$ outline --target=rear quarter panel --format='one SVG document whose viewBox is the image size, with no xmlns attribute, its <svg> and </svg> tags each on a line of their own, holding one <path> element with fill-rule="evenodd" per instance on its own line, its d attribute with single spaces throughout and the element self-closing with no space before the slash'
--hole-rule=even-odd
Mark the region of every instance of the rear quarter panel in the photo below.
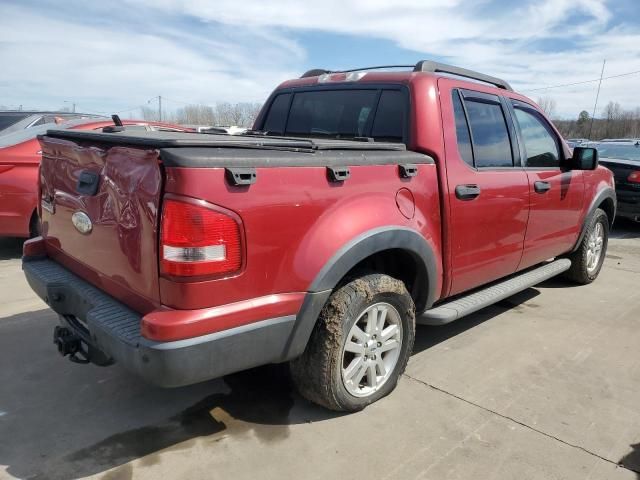
<svg viewBox="0 0 640 480">
<path fill-rule="evenodd" d="M 386 226 L 399 226 L 412 229 L 422 234 L 432 249 L 436 258 L 440 259 L 440 211 L 435 165 L 418 165 L 418 175 L 410 179 L 400 179 L 397 165 L 352 166 L 350 179 L 342 183 L 328 182 L 325 167 L 286 167 L 257 169 L 257 182 L 249 187 L 231 187 L 226 183 L 223 168 L 167 168 L 165 192 L 200 198 L 234 211 L 243 219 L 246 243 L 246 268 L 235 277 L 199 282 L 179 282 L 160 278 L 161 303 L 170 307 L 194 309 L 221 305 L 271 294 L 307 291 L 317 274 L 339 249 L 364 232 Z M 415 214 L 409 219 L 401 214 L 396 203 L 396 192 L 402 188 L 410 189 L 415 201 Z"/>
</svg>

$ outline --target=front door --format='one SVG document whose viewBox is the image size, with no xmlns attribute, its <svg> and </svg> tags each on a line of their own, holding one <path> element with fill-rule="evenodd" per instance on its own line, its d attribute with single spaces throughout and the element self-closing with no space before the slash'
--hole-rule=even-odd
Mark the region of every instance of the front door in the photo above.
<svg viewBox="0 0 640 480">
<path fill-rule="evenodd" d="M 581 226 L 580 222 L 584 195 L 584 184 L 582 172 L 562 169 L 564 155 L 559 136 L 543 115 L 532 106 L 520 101 L 512 101 L 514 117 L 521 141 L 523 161 L 528 178 L 531 202 L 528 225 L 525 239 L 523 256 L 519 269 L 527 268 L 571 250 L 577 239 Z"/>
<path fill-rule="evenodd" d="M 451 288 L 448 295 L 453 295 L 479 286 L 515 272 L 521 259 L 527 223 L 529 206 L 529 189 L 527 175 L 520 165 L 519 151 L 515 143 L 515 131 L 511 122 L 507 120 L 509 113 L 498 95 L 455 87 L 455 81 L 450 79 L 440 79 L 445 139 L 447 178 L 450 210 L 448 231 L 450 248 Z M 449 84 L 454 88 L 444 88 Z"/>
</svg>

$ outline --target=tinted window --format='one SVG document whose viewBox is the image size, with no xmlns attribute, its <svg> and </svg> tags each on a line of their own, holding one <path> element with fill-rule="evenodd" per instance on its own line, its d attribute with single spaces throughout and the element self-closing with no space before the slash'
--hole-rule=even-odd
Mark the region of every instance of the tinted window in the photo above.
<svg viewBox="0 0 640 480">
<path fill-rule="evenodd" d="M 23 120 L 29 116 L 29 114 L 0 114 L 0 130 L 2 130 L 22 120 Z"/>
<path fill-rule="evenodd" d="M 550 128 L 543 119 L 534 113 L 520 108 L 515 108 L 515 115 L 520 128 L 523 139 L 527 157 L 526 162 L 526 166 L 531 167 L 559 167 L 560 156 L 558 146 Z"/>
<path fill-rule="evenodd" d="M 468 115 L 473 144 L 473 150 L 476 167 L 508 167 L 513 166 L 511 147 L 506 123 L 501 105 L 496 103 L 483 102 L 472 99 L 465 99 L 465 105 Z"/>
<path fill-rule="evenodd" d="M 455 121 L 457 143 L 460 156 L 469 165 L 473 166 L 473 157 L 470 136 L 466 119 L 462 103 L 458 92 L 454 90 L 452 94 L 453 105 Z"/>
<path fill-rule="evenodd" d="M 291 95 L 292 94 L 283 94 L 277 96 L 272 103 L 264 125 L 262 129 L 268 132 L 282 135 L 284 132 Z"/>
<path fill-rule="evenodd" d="M 365 128 L 369 117 L 374 108 L 377 97 L 377 90 L 332 90 L 295 93 L 286 129 L 286 135 L 326 136 L 347 138 L 365 135 Z"/>
<path fill-rule="evenodd" d="M 384 90 L 381 95 L 371 132 L 371 136 L 377 140 L 402 142 L 406 116 L 406 103 L 402 92 L 393 90 Z M 359 131 L 365 131 L 359 127 Z"/>
</svg>

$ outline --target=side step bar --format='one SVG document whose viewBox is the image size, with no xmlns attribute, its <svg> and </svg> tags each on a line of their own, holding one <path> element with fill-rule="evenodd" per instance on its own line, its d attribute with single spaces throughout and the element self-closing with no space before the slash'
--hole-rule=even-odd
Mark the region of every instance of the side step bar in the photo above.
<svg viewBox="0 0 640 480">
<path fill-rule="evenodd" d="M 571 268 L 571 261 L 567 259 L 558 259 L 542 266 L 516 275 L 504 280 L 437 306 L 425 312 L 416 318 L 416 323 L 426 325 L 444 325 L 511 296 L 557 275 Z"/>
</svg>

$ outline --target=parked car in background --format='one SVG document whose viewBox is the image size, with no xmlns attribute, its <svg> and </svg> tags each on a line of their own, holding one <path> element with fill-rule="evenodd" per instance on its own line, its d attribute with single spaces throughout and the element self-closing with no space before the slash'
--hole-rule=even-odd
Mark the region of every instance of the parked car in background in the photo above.
<svg viewBox="0 0 640 480">
<path fill-rule="evenodd" d="M 410 70 L 395 72 L 332 72 L 317 69 L 280 85 L 268 99 L 250 135 L 118 133 L 57 130 L 40 137 L 43 154 L 40 176 L 42 235 L 24 243 L 23 269 L 31 287 L 60 317 L 53 336 L 59 352 L 77 361 L 107 365 L 116 361 L 150 381 L 170 388 L 190 384 L 264 364 L 290 361 L 293 380 L 304 397 L 334 410 L 356 411 L 393 391 L 412 353 L 416 322 L 434 325 L 449 323 L 560 273 L 583 285 L 596 279 L 604 261 L 615 202 L 612 172 L 597 165 L 597 151 L 577 146 L 571 153 L 555 128 L 538 106 L 498 78 L 430 61 L 421 61 Z"/>
<path fill-rule="evenodd" d="M 36 136 L 54 128 L 80 130 L 101 130 L 105 127 L 113 125 L 113 121 L 104 117 L 94 117 L 92 118 L 77 118 L 57 125 L 45 124 L 20 130 L 6 135 L 0 135 L 0 236 L 17 237 L 26 237 L 33 236 L 38 233 L 37 198 L 37 187 L 38 169 L 41 159 L 41 149 Z M 182 127 L 162 123 L 131 120 L 123 121 L 126 130 L 149 131 L 155 130 L 176 131 L 191 131 Z"/>
<path fill-rule="evenodd" d="M 607 142 L 596 145 L 600 159 L 600 164 L 608 168 L 613 172 L 615 180 L 615 187 L 618 203 L 617 216 L 634 220 L 635 221 L 640 221 L 640 144 L 613 142 Z"/>
<path fill-rule="evenodd" d="M 88 114 L 50 111 L 0 111 L 0 136 L 25 129 L 47 124 L 51 125 L 63 123 L 70 120 L 80 118 L 100 118 L 100 116 Z"/>
<path fill-rule="evenodd" d="M 577 147 L 575 146 L 580 146 L 590 141 L 588 140 L 590 139 L 582 138 L 575 138 L 571 139 L 567 139 L 566 141 L 569 147 L 572 148 Z"/>
<path fill-rule="evenodd" d="M 611 143 L 630 144 L 640 144 L 640 139 L 638 138 L 610 138 L 612 139 L 606 138 L 608 139 L 603 139 L 598 142 L 599 143 Z"/>
<path fill-rule="evenodd" d="M 214 127 L 204 128 L 200 130 L 199 129 L 200 133 L 217 134 L 240 135 L 247 132 L 249 128 L 237 126 L 212 126 Z"/>
</svg>

